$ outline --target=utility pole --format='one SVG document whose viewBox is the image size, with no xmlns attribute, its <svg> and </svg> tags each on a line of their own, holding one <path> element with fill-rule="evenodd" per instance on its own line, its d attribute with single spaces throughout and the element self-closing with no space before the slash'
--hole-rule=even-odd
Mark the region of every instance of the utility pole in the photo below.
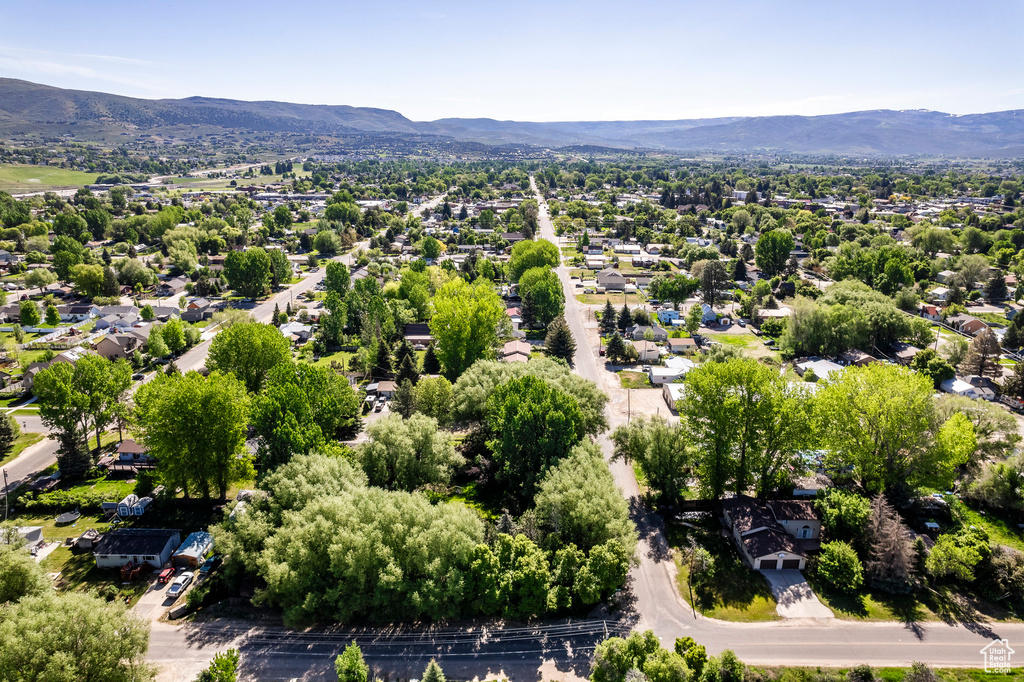
<svg viewBox="0 0 1024 682">
<path fill-rule="evenodd" d="M 8 478 L 6 468 L 3 469 L 4 487 L 5 515 L 4 520 L 6 522 L 8 518 L 8 509 L 9 505 L 8 494 Z"/>
</svg>

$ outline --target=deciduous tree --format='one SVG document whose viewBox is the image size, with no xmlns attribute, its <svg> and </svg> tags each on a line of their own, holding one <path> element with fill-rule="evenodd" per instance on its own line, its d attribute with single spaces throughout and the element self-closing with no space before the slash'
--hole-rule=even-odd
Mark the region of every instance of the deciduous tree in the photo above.
<svg viewBox="0 0 1024 682">
<path fill-rule="evenodd" d="M 161 463 L 158 476 L 170 488 L 181 488 L 187 497 L 194 492 L 208 498 L 213 491 L 223 498 L 232 482 L 252 475 L 252 467 L 245 445 L 250 403 L 244 384 L 232 375 L 214 371 L 207 378 L 193 371 L 186 374 L 159 375 L 152 381 L 140 387 L 135 396 L 135 414 L 142 442 Z"/>
<path fill-rule="evenodd" d="M 510 326 L 504 305 L 492 284 L 481 279 L 470 285 L 460 278 L 456 278 L 443 285 L 437 292 L 434 301 L 435 312 L 429 323 L 435 341 L 436 353 L 448 378 L 456 378 L 478 360 L 492 356 L 499 341 L 510 333 Z"/>
<path fill-rule="evenodd" d="M 392 415 L 379 420 L 367 429 L 371 441 L 359 447 L 358 456 L 371 485 L 391 489 L 412 491 L 426 484 L 446 484 L 455 468 L 464 463 L 463 458 L 456 452 L 448 434 L 438 430 L 436 419 L 417 413 L 405 419 L 397 415 Z"/>
<path fill-rule="evenodd" d="M 207 364 L 210 370 L 234 373 L 245 385 L 251 393 L 259 391 L 267 374 L 275 366 L 290 361 L 291 353 L 288 343 L 279 330 L 271 325 L 249 322 L 232 325 L 215 336 L 211 344 Z"/>
</svg>

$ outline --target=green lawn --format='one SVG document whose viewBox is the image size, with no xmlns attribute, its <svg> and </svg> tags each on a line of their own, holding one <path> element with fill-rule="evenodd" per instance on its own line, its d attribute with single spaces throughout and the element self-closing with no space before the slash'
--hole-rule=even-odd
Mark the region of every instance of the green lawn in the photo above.
<svg viewBox="0 0 1024 682">
<path fill-rule="evenodd" d="M 642 372 L 624 371 L 619 371 L 618 375 L 623 388 L 629 389 L 652 388 L 647 375 Z"/>
<path fill-rule="evenodd" d="M 753 346 L 758 341 L 757 337 L 750 334 L 740 334 L 718 333 L 709 332 L 705 336 L 709 339 L 730 346 L 741 348 L 747 348 Z"/>
<path fill-rule="evenodd" d="M 31 432 L 21 433 L 14 443 L 10 452 L 6 457 L 0 459 L 0 466 L 4 465 L 18 457 L 26 448 L 40 441 L 44 438 L 44 434 Z"/>
<path fill-rule="evenodd" d="M 1018 550 L 1024 552 L 1024 534 L 1013 525 L 1002 519 L 990 514 L 982 514 L 963 505 L 959 508 L 967 525 L 973 525 L 985 530 L 992 542 L 1008 546 Z"/>
<path fill-rule="evenodd" d="M 721 536 L 719 526 L 714 517 L 693 523 L 694 528 L 681 524 L 668 524 L 667 531 L 669 543 L 674 551 L 677 570 L 677 585 L 680 593 L 686 601 L 690 601 L 689 571 L 681 550 L 689 546 L 690 538 L 710 553 L 713 560 L 713 574 L 693 586 L 693 596 L 696 608 L 708 617 L 739 622 L 751 622 L 777 620 L 776 602 L 765 579 L 758 573 L 745 565 L 730 542 Z"/>
<path fill-rule="evenodd" d="M 9 191 L 29 191 L 46 187 L 63 186 L 81 186 L 94 183 L 99 174 L 82 172 L 46 166 L 16 165 L 0 165 L 0 190 Z"/>
</svg>

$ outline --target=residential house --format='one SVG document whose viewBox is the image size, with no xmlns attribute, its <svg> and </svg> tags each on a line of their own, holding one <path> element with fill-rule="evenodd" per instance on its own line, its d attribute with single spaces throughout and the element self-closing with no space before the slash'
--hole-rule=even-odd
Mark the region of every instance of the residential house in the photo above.
<svg viewBox="0 0 1024 682">
<path fill-rule="evenodd" d="M 722 502 L 724 519 L 740 551 L 741 556 L 748 565 L 756 570 L 805 569 L 808 552 L 817 547 L 820 536 L 820 522 L 810 501 L 778 501 L 765 503 L 746 496 L 736 496 Z"/>
<path fill-rule="evenodd" d="M 669 338 L 667 341 L 668 347 L 671 352 L 677 354 L 687 354 L 697 351 L 697 346 L 695 340 L 691 338 Z"/>
<path fill-rule="evenodd" d="M 430 331 L 429 324 L 425 323 L 412 323 L 405 325 L 404 332 L 405 340 L 409 342 L 414 348 L 425 348 L 433 343 L 433 337 Z"/>
<path fill-rule="evenodd" d="M 949 288 L 941 287 L 937 287 L 928 293 L 928 297 L 932 300 L 938 303 L 945 303 L 948 299 L 950 292 Z"/>
<path fill-rule="evenodd" d="M 57 310 L 60 315 L 61 322 L 74 323 L 88 320 L 99 316 L 100 312 L 100 308 L 91 304 L 74 304 L 57 306 Z"/>
<path fill-rule="evenodd" d="M 665 367 L 657 366 L 651 366 L 648 371 L 648 377 L 651 384 L 655 386 L 673 383 L 684 377 L 691 370 L 696 367 L 695 363 L 686 359 L 673 357 L 666 359 Z"/>
<path fill-rule="evenodd" d="M 668 340 L 668 333 L 664 328 L 657 326 L 632 325 L 626 329 L 626 336 L 634 340 L 641 340 L 646 338 L 649 331 L 652 335 L 652 340 L 664 342 Z"/>
<path fill-rule="evenodd" d="M 207 554 L 213 549 L 214 543 L 213 537 L 209 532 L 197 531 L 188 535 L 171 557 L 172 565 L 179 568 L 194 569 L 199 567 L 204 561 Z"/>
<path fill-rule="evenodd" d="M 181 544 L 180 531 L 167 529 L 116 528 L 106 533 L 95 543 L 93 553 L 98 568 L 119 568 L 129 563 L 147 563 L 154 568 L 160 568 L 169 560 L 173 551 Z"/>
<path fill-rule="evenodd" d="M 380 381 L 377 385 L 376 391 L 377 395 L 389 399 L 391 399 L 396 391 L 397 385 L 395 381 Z"/>
<path fill-rule="evenodd" d="M 504 345 L 500 354 L 502 361 L 509 362 L 521 362 L 529 359 L 531 354 L 532 348 L 530 344 L 519 340 L 514 340 L 508 342 Z"/>
<path fill-rule="evenodd" d="M 814 357 L 801 362 L 797 362 L 795 368 L 796 372 L 802 377 L 810 370 L 820 380 L 827 379 L 834 372 L 840 372 L 845 368 L 837 363 L 826 360 L 820 358 Z"/>
<path fill-rule="evenodd" d="M 141 320 L 137 314 L 127 314 L 121 315 L 111 314 L 100 318 L 95 323 L 96 330 L 112 329 L 118 331 L 124 331 L 131 328 Z"/>
<path fill-rule="evenodd" d="M 147 449 L 143 445 L 132 439 L 126 439 L 120 443 L 116 451 L 119 462 L 127 464 L 151 464 L 155 462 L 155 458 L 149 455 Z"/>
<path fill-rule="evenodd" d="M 839 354 L 840 364 L 847 366 L 865 366 L 877 361 L 874 357 L 858 349 L 850 349 Z"/>
<path fill-rule="evenodd" d="M 922 304 L 919 308 L 919 315 L 923 318 L 932 321 L 938 322 L 942 320 L 942 314 L 940 309 L 934 305 Z"/>
<path fill-rule="evenodd" d="M 157 295 L 162 296 L 178 296 L 186 292 L 186 286 L 190 281 L 183 277 L 177 277 L 160 283 L 157 289 Z"/>
<path fill-rule="evenodd" d="M 660 356 L 660 352 L 657 346 L 654 342 L 645 340 L 637 341 L 626 341 L 631 344 L 636 349 L 640 362 L 653 362 L 658 360 Z"/>
<path fill-rule="evenodd" d="M 517 307 L 511 307 L 506 309 L 506 313 L 511 321 L 513 331 L 518 331 L 522 322 L 522 318 L 521 309 Z"/>
<path fill-rule="evenodd" d="M 706 325 L 717 321 L 718 317 L 711 306 L 707 304 L 701 304 L 702 310 L 702 324 Z"/>
<path fill-rule="evenodd" d="M 940 387 L 944 392 L 976 399 L 982 399 L 991 401 L 995 399 L 995 394 L 992 389 L 982 386 L 976 386 L 959 378 L 953 378 L 942 381 Z"/>
<path fill-rule="evenodd" d="M 585 268 L 592 270 L 600 270 L 605 268 L 606 260 L 603 256 L 597 255 L 588 255 L 585 259 Z"/>
<path fill-rule="evenodd" d="M 961 313 L 947 318 L 946 324 L 961 332 L 974 336 L 989 327 L 985 322 L 973 316 Z"/>
<path fill-rule="evenodd" d="M 103 335 L 98 342 L 94 345 L 94 349 L 98 355 L 110 360 L 125 359 L 133 355 L 135 350 L 140 350 L 146 341 L 134 334 L 120 333 Z"/>
<path fill-rule="evenodd" d="M 900 365 L 909 365 L 917 354 L 921 349 L 904 342 L 893 342 L 890 346 L 893 357 Z"/>
<path fill-rule="evenodd" d="M 957 274 L 956 272 L 949 270 L 945 270 L 940 272 L 936 275 L 936 281 L 940 283 L 945 284 L 952 282 L 955 278 Z"/>
<path fill-rule="evenodd" d="M 597 273 L 597 285 L 609 291 L 624 291 L 626 287 L 626 279 L 621 273 L 611 268 L 607 268 Z"/>
<path fill-rule="evenodd" d="M 280 325 L 279 330 L 285 338 L 289 340 L 293 344 L 299 344 L 308 341 L 312 334 L 312 326 L 308 324 L 304 324 L 297 321 L 293 321 Z"/>
<path fill-rule="evenodd" d="M 669 309 L 662 309 L 657 312 L 658 319 L 662 324 L 671 325 L 672 321 L 681 318 L 679 310 Z"/>
</svg>

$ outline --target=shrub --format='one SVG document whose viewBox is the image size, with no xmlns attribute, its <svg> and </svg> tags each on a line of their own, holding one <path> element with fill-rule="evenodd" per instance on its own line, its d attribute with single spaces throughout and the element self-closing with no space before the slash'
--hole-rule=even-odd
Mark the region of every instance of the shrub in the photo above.
<svg viewBox="0 0 1024 682">
<path fill-rule="evenodd" d="M 857 590 L 863 583 L 863 567 L 856 553 L 850 545 L 841 541 L 834 541 L 823 544 L 817 562 L 817 573 L 820 578 L 841 590 Z"/>
<path fill-rule="evenodd" d="M 874 682 L 874 675 L 872 669 L 869 665 L 863 664 L 854 668 L 847 672 L 846 678 L 848 682 Z"/>
</svg>

